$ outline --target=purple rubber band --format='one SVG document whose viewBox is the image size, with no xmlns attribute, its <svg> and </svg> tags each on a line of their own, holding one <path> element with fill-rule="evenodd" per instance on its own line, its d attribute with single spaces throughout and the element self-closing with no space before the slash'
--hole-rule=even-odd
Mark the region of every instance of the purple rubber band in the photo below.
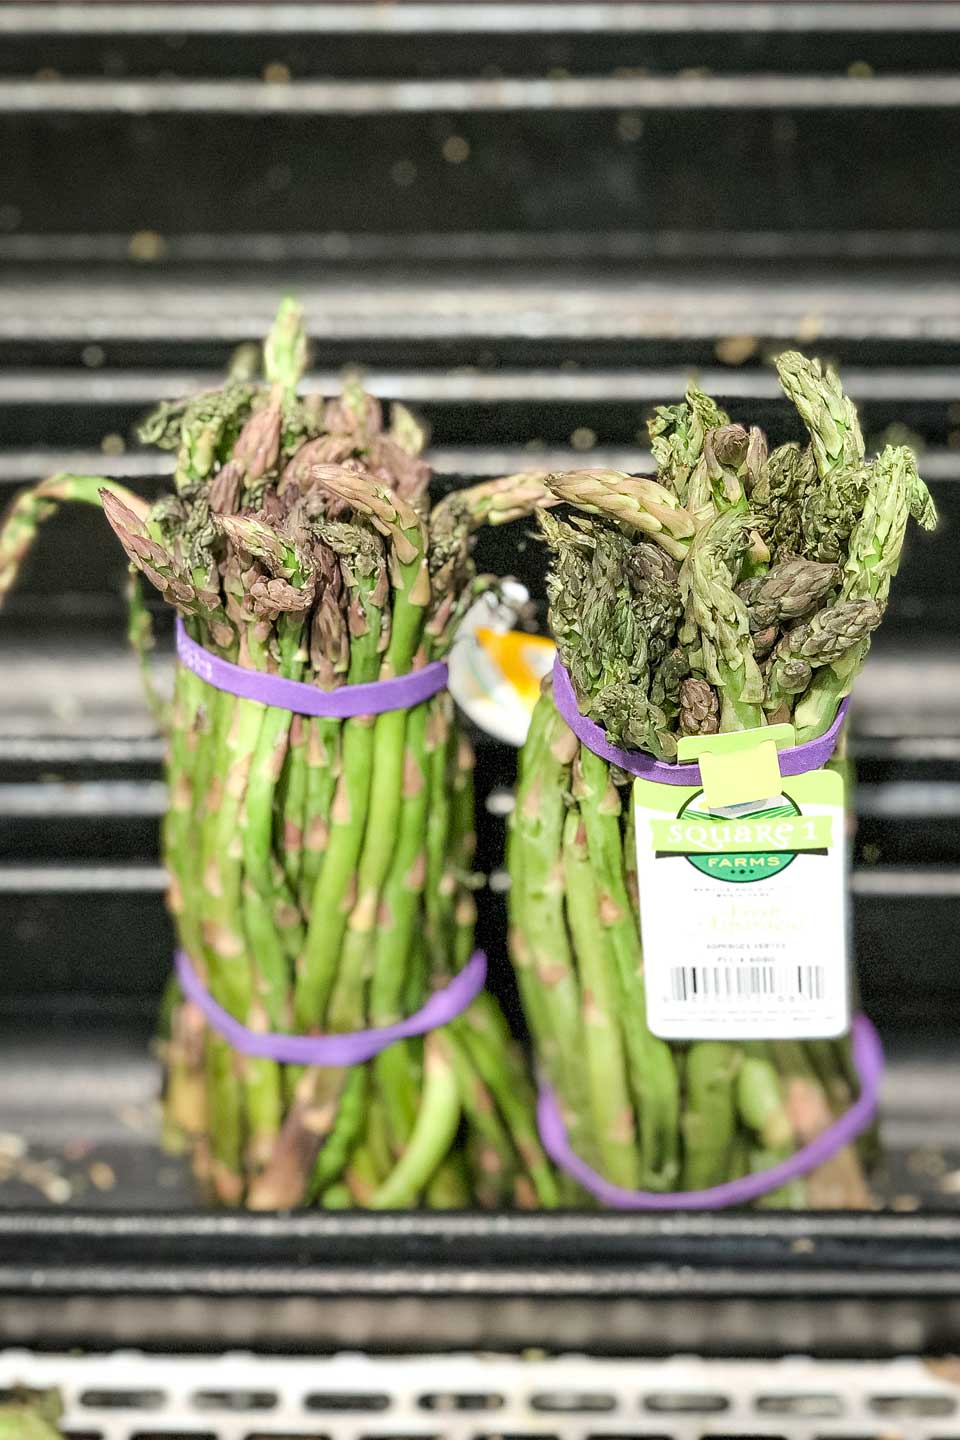
<svg viewBox="0 0 960 1440">
<path fill-rule="evenodd" d="M 443 989 L 434 993 L 419 1011 L 402 1021 L 375 1029 L 330 1035 L 296 1035 L 252 1031 L 219 1005 L 204 986 L 184 950 L 177 950 L 175 958 L 177 974 L 184 993 L 202 1012 L 209 1025 L 225 1039 L 233 1049 L 252 1056 L 284 1063 L 329 1067 L 348 1067 L 367 1061 L 399 1040 L 416 1037 L 444 1026 L 461 1014 L 484 988 L 488 960 L 482 950 L 474 952 L 467 964 Z"/>
<path fill-rule="evenodd" d="M 665 784 L 698 786 L 702 783 L 699 764 L 680 764 L 658 760 L 641 751 L 618 748 L 609 741 L 603 728 L 583 715 L 579 710 L 569 674 L 558 658 L 553 668 L 553 693 L 557 710 L 570 728 L 593 753 L 633 775 Z M 822 767 L 832 757 L 848 706 L 848 698 L 844 698 L 832 725 L 824 734 L 800 745 L 779 750 L 777 756 L 782 777 L 795 776 Z"/>
<path fill-rule="evenodd" d="M 537 1109 L 538 1128 L 545 1151 L 556 1164 L 605 1205 L 622 1210 L 651 1211 L 683 1209 L 717 1209 L 746 1204 L 815 1169 L 853 1141 L 870 1125 L 876 1112 L 884 1066 L 883 1049 L 877 1032 L 864 1014 L 855 1015 L 852 1026 L 853 1056 L 861 1087 L 860 1096 L 838 1120 L 789 1159 L 758 1173 L 702 1190 L 661 1193 L 627 1189 L 604 1179 L 572 1150 L 554 1091 L 545 1082 L 540 1085 Z"/>
<path fill-rule="evenodd" d="M 176 621 L 176 650 L 181 663 L 213 687 L 245 699 L 308 716 L 341 719 L 411 708 L 447 687 L 448 667 L 444 662 L 436 661 L 408 674 L 374 682 L 341 686 L 331 691 L 323 691 L 312 685 L 239 666 L 211 653 L 192 639 L 179 616 Z"/>
</svg>

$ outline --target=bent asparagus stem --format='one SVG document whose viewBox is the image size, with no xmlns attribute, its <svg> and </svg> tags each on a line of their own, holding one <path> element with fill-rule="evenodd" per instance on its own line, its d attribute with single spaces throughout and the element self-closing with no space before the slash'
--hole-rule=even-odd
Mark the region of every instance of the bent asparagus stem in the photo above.
<svg viewBox="0 0 960 1440">
<path fill-rule="evenodd" d="M 23 562 L 35 542 L 40 525 L 52 517 L 60 505 L 66 503 L 79 503 L 97 506 L 101 505 L 101 492 L 108 488 L 132 513 L 145 520 L 149 507 L 146 502 L 125 487 L 101 477 L 60 473 L 19 494 L 6 515 L 0 534 L 0 605 L 15 582 Z"/>
<path fill-rule="evenodd" d="M 442 1031 L 434 1031 L 426 1039 L 424 1045 L 424 1082 L 421 1103 L 413 1130 L 403 1154 L 391 1173 L 370 1198 L 370 1207 L 376 1209 L 396 1209 L 413 1205 L 441 1163 L 453 1140 L 460 1122 L 461 1100 L 451 1056 L 451 1042 Z"/>
</svg>

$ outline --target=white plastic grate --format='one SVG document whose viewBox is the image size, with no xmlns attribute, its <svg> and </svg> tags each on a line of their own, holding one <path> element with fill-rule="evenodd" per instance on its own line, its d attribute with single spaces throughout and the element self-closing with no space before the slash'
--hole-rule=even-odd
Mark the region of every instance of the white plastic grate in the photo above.
<svg viewBox="0 0 960 1440">
<path fill-rule="evenodd" d="M 772 1361 L 710 1361 L 688 1356 L 666 1360 L 466 1355 L 383 1359 L 354 1353 L 314 1359 L 260 1356 L 243 1353 L 188 1357 L 119 1352 L 106 1355 L 40 1355 L 25 1351 L 0 1351 L 0 1391 L 15 1386 L 60 1389 L 66 1408 L 64 1426 L 70 1440 L 661 1440 L 958 1440 L 960 1426 L 960 1362 L 826 1362 L 801 1358 Z"/>
</svg>

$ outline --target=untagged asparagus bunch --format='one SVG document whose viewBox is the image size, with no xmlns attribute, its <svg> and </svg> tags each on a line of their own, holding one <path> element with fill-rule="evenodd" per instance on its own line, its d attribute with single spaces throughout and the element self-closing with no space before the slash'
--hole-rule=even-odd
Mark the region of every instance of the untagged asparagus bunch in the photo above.
<svg viewBox="0 0 960 1440">
<path fill-rule="evenodd" d="M 863 662 L 884 610 L 911 514 L 927 530 L 936 523 L 934 507 L 908 449 L 890 447 L 868 462 L 856 414 L 833 372 L 791 351 L 777 361 L 780 380 L 809 434 L 805 448 L 793 442 L 770 452 L 762 432 L 735 424 L 694 386 L 682 404 L 659 410 L 649 428 L 659 473 L 656 480 L 591 469 L 550 476 L 547 485 L 568 510 L 538 516 L 552 555 L 548 586 L 551 626 L 581 712 L 604 726 L 612 742 L 672 761 L 680 738 L 791 721 L 801 743 L 828 729 Z M 537 1054 L 557 1092 L 575 1149 L 608 1179 L 632 1189 L 698 1189 L 769 1167 L 815 1137 L 852 1101 L 847 1042 L 666 1044 L 647 1031 L 629 778 L 582 746 L 559 715 L 547 682 L 523 752 L 510 840 L 511 896 L 510 946 Z M 858 1156 L 850 1150 L 762 1204 L 858 1207 L 870 1203 Z"/>
<path fill-rule="evenodd" d="M 40 523 L 64 499 L 100 502 L 132 565 L 176 609 L 194 640 L 233 663 L 328 690 L 404 675 L 446 655 L 463 611 L 490 581 L 476 575 L 470 549 L 477 528 L 523 517 L 554 500 L 534 473 L 483 483 L 431 506 L 421 425 L 399 405 L 386 425 L 379 403 L 351 382 L 334 402 L 298 392 L 307 354 L 299 307 L 286 301 L 263 348 L 264 381 L 253 378 L 247 358 L 221 389 L 161 409 L 144 425 L 144 438 L 177 454 L 172 491 L 151 506 L 117 485 L 90 477 L 58 476 L 18 499 L 0 536 L 0 591 L 8 589 Z M 339 721 L 303 717 L 217 691 L 178 666 L 169 729 L 169 804 L 163 840 L 178 938 L 215 999 L 252 1030 L 339 1034 L 389 1024 L 413 1012 L 467 962 L 474 945 L 472 755 L 445 691 L 411 709 Z M 175 990 L 167 1003 L 167 1131 L 192 1145 L 196 1172 L 220 1202 L 268 1209 L 304 1204 L 373 1206 L 555 1205 L 558 1189 L 536 1136 L 531 1085 L 497 1004 L 485 993 L 458 1020 L 420 1040 L 397 1043 L 367 1064 L 343 1070 L 292 1067 L 236 1053 Z M 144 640 L 143 612 L 136 612 L 131 634 Z"/>
</svg>

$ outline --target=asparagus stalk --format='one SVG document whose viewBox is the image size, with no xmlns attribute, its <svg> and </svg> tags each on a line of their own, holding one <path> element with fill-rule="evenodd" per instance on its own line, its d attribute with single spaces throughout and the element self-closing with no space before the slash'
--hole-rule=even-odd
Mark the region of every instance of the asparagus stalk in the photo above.
<svg viewBox="0 0 960 1440">
<path fill-rule="evenodd" d="M 621 1008 L 614 971 L 604 947 L 596 944 L 600 918 L 596 885 L 588 851 L 586 826 L 578 810 L 570 810 L 564 822 L 562 848 L 567 920 L 579 963 L 585 1065 L 590 1096 L 590 1123 L 603 1171 L 614 1183 L 633 1188 L 639 1183 L 640 1171 L 636 1156 L 634 1116 L 627 1084 L 626 1066 L 618 1018 Z"/>
<path fill-rule="evenodd" d="M 561 847 L 565 810 L 564 796 L 570 785 L 570 769 L 579 744 L 560 718 L 546 689 L 532 717 L 530 737 L 523 753 L 516 804 L 511 819 L 511 857 L 522 848 L 522 862 L 511 892 L 510 947 L 540 1057 L 548 1074 L 567 1103 L 569 1123 L 573 1125 L 581 1143 L 589 1143 L 584 1122 L 586 1096 L 579 1063 L 583 1048 L 581 1000 L 564 913 L 564 882 Z"/>
<path fill-rule="evenodd" d="M 669 1046 L 649 1033 L 646 1027 L 646 997 L 641 946 L 628 895 L 621 835 L 621 800 L 604 761 L 582 746 L 574 773 L 574 790 L 585 825 L 590 861 L 597 879 L 597 905 L 600 932 L 609 948 L 619 980 L 619 997 L 628 1018 L 624 1028 L 634 1102 L 639 1114 L 641 1158 L 644 1188 L 667 1190 L 676 1181 L 678 1170 L 677 1128 L 679 1103 L 678 1080 Z M 582 945 L 576 946 L 582 964 Z"/>
</svg>

